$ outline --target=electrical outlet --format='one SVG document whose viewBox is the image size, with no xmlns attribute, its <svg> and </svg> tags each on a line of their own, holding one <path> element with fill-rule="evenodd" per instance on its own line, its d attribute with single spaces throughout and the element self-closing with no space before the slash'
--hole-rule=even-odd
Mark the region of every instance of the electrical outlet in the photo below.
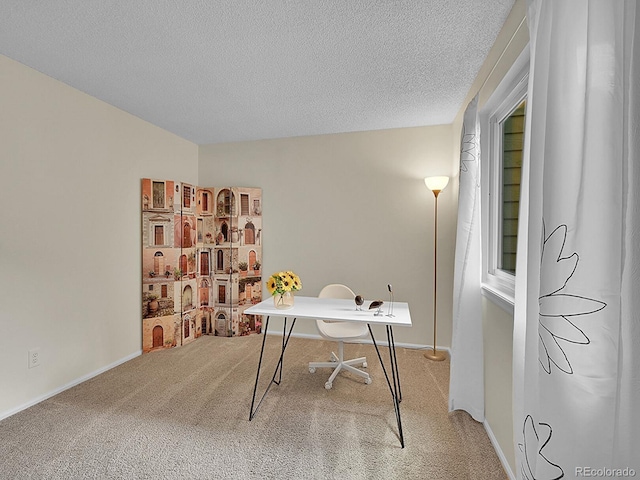
<svg viewBox="0 0 640 480">
<path fill-rule="evenodd" d="M 35 348 L 28 351 L 28 364 L 29 368 L 33 368 L 36 367 L 40 365 L 40 350 L 39 348 Z"/>
</svg>

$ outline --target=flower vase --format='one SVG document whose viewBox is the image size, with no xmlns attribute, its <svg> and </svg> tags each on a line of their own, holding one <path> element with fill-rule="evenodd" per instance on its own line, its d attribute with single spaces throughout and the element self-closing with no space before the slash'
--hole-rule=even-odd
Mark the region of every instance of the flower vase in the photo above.
<svg viewBox="0 0 640 480">
<path fill-rule="evenodd" d="M 277 293 L 273 294 L 274 304 L 275 308 L 280 309 L 288 309 L 294 307 L 294 296 L 292 292 L 288 291 L 281 294 Z"/>
</svg>

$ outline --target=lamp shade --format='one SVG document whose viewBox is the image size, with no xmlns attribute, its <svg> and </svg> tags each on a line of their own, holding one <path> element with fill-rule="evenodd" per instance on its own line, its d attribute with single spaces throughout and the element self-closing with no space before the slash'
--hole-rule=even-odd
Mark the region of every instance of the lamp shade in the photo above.
<svg viewBox="0 0 640 480">
<path fill-rule="evenodd" d="M 432 177 L 426 177 L 424 180 L 426 186 L 432 191 L 440 191 L 444 189 L 447 185 L 449 181 L 449 176 L 434 176 Z"/>
</svg>

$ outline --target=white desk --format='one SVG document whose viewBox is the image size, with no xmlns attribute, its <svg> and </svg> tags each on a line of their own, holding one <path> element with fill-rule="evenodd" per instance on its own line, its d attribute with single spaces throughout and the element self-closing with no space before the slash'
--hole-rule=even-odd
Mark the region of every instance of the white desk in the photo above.
<svg viewBox="0 0 640 480">
<path fill-rule="evenodd" d="M 367 311 L 368 305 L 363 305 L 364 309 L 357 312 L 354 300 L 295 296 L 294 307 L 284 310 L 276 309 L 271 297 L 247 309 L 242 313 L 257 315 L 294 317 L 299 318 L 363 322 L 371 325 L 412 326 L 408 303 L 394 302 L 393 307 L 393 317 L 388 317 L 389 303 L 382 304 L 382 315 L 375 316 L 376 309 Z"/>
<path fill-rule="evenodd" d="M 380 314 L 376 316 L 377 309 L 368 310 L 368 305 L 364 305 L 365 309 L 358 311 L 353 300 L 296 296 L 294 306 L 289 309 L 276 309 L 272 298 L 267 299 L 245 310 L 244 314 L 266 316 L 263 338 L 250 411 L 249 420 L 253 419 L 264 398 L 273 384 L 279 385 L 282 379 L 282 365 L 285 351 L 295 323 L 298 318 L 313 320 L 317 319 L 341 321 L 350 321 L 367 323 L 370 335 L 374 345 L 393 399 L 397 422 L 400 443 L 404 449 L 404 439 L 402 429 L 400 410 L 400 403 L 402 399 L 400 381 L 396 358 L 393 331 L 393 326 L 412 326 L 408 303 L 394 302 L 392 308 L 386 302 L 380 310 Z M 261 367 L 269 322 L 271 316 L 285 317 L 284 323 L 281 354 L 271 381 L 254 411 L 257 388 Z M 390 379 L 379 349 L 370 325 L 385 325 L 389 352 L 389 364 L 392 379 Z M 287 334 L 287 318 L 293 318 L 290 328 Z"/>
</svg>

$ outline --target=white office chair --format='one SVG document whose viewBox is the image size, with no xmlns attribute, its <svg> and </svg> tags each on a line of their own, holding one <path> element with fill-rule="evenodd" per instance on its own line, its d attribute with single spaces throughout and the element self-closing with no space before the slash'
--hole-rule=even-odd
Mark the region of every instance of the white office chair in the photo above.
<svg viewBox="0 0 640 480">
<path fill-rule="evenodd" d="M 372 380 L 368 373 L 354 367 L 354 365 L 362 365 L 363 369 L 367 367 L 366 357 L 362 357 L 350 360 L 344 360 L 344 342 L 350 340 L 366 337 L 369 334 L 367 324 L 355 322 L 349 322 L 316 320 L 317 326 L 321 336 L 329 340 L 334 340 L 338 341 L 338 355 L 331 351 L 331 361 L 327 362 L 309 362 L 309 372 L 314 373 L 317 368 L 333 368 L 334 370 L 325 384 L 327 390 L 331 389 L 333 381 L 342 369 L 346 370 L 359 376 L 364 377 L 366 384 L 371 384 Z M 331 284 L 324 287 L 318 296 L 320 298 L 335 298 L 354 299 L 356 294 L 347 286 L 339 284 Z"/>
</svg>

